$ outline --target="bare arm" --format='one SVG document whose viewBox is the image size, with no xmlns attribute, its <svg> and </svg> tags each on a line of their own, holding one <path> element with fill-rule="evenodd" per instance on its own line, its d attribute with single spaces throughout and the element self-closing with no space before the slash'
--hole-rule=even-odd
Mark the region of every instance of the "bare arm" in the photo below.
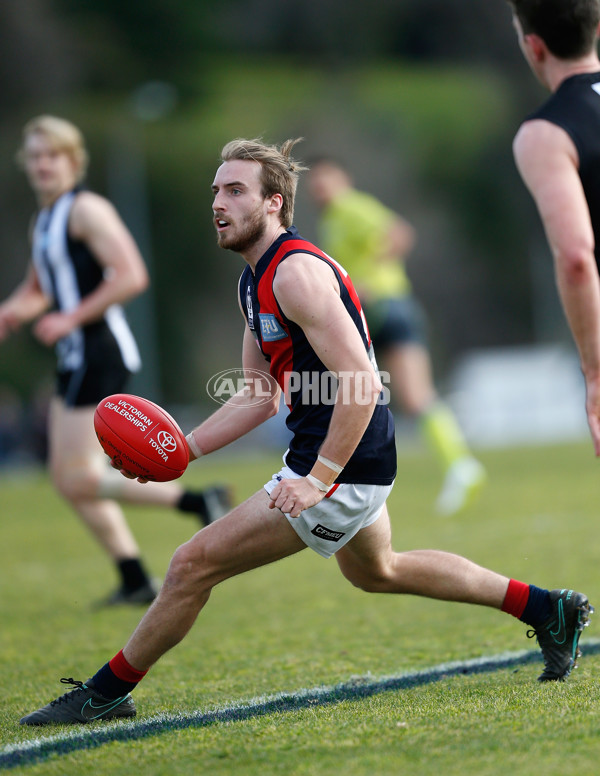
<svg viewBox="0 0 600 776">
<path fill-rule="evenodd" d="M 0 306 L 0 341 L 4 340 L 11 333 L 19 329 L 21 325 L 34 319 L 50 307 L 50 300 L 41 289 L 35 269 L 31 263 L 23 281 Z"/>
<path fill-rule="evenodd" d="M 269 373 L 268 364 L 259 349 L 247 325 L 244 334 L 242 359 L 246 384 L 221 407 L 192 432 L 196 444 L 204 455 L 223 447 L 241 437 L 277 413 L 279 406 L 280 391 L 276 382 Z M 190 448 L 190 461 L 196 457 Z"/>
<path fill-rule="evenodd" d="M 321 456 L 343 467 L 353 454 L 371 419 L 382 386 L 374 370 L 357 329 L 340 298 L 338 282 L 331 268 L 322 261 L 310 255 L 300 254 L 286 260 L 278 269 L 273 286 L 275 294 L 284 313 L 302 328 L 316 354 L 328 369 L 338 377 L 339 386 L 329 428 L 320 450 Z M 272 504 L 295 517 L 303 510 L 319 502 L 326 495 L 304 478 L 300 480 L 283 480 L 271 493 Z M 310 473 L 326 485 L 332 485 L 337 473 L 318 460 Z"/>
<path fill-rule="evenodd" d="M 71 311 L 54 312 L 42 317 L 33 331 L 44 344 L 51 345 L 77 327 L 100 319 L 107 308 L 116 303 L 124 303 L 147 289 L 149 280 L 144 262 L 133 238 L 115 209 L 106 199 L 90 192 L 82 192 L 77 196 L 70 215 L 69 232 L 72 237 L 85 243 L 104 270 L 104 279 L 93 292 L 83 298 L 78 306 Z"/>
<path fill-rule="evenodd" d="M 536 203 L 554 260 L 557 285 L 564 311 L 577 347 L 586 384 L 586 409 L 596 454 L 600 456 L 600 281 L 594 254 L 595 245 L 589 210 L 578 173 L 578 156 L 572 141 L 563 130 L 545 121 L 538 120 L 525 123 L 515 138 L 514 151 L 517 166 Z"/>
</svg>

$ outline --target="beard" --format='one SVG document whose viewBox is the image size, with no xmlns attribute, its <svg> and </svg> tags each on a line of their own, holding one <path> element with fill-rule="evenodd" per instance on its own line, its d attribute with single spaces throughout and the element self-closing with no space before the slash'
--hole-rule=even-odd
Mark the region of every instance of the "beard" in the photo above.
<svg viewBox="0 0 600 776">
<path fill-rule="evenodd" d="M 263 217 L 261 204 L 256 209 L 245 218 L 237 233 L 217 233 L 217 239 L 218 245 L 222 248 L 231 250 L 238 253 L 242 253 L 255 245 L 264 235 L 266 228 L 266 219 Z"/>
</svg>

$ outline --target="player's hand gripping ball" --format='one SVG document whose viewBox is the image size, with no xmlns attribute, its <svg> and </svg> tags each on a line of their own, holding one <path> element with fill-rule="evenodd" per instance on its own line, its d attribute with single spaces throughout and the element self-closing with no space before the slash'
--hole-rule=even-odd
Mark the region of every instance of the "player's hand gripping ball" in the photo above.
<svg viewBox="0 0 600 776">
<path fill-rule="evenodd" d="M 162 482 L 173 480 L 183 475 L 189 462 L 188 446 L 184 436 L 176 421 L 163 409 L 152 401 L 136 396 L 122 393 L 108 396 L 98 404 L 94 417 L 94 427 L 99 441 L 105 453 L 111 458 L 113 466 L 131 475 L 151 481 Z"/>
</svg>

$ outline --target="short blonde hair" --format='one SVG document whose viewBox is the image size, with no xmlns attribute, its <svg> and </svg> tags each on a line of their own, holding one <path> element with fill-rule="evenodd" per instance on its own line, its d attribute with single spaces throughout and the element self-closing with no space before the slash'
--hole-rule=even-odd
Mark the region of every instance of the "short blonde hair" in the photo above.
<svg viewBox="0 0 600 776">
<path fill-rule="evenodd" d="M 40 115 L 27 122 L 22 131 L 22 144 L 17 153 L 17 161 L 20 167 L 24 168 L 25 158 L 25 143 L 32 134 L 42 134 L 48 139 L 54 149 L 65 153 L 71 158 L 74 164 L 76 173 L 76 182 L 81 182 L 86 174 L 89 161 L 89 157 L 81 131 L 73 124 L 67 120 L 50 115 Z"/>
<path fill-rule="evenodd" d="M 261 174 L 262 194 L 265 199 L 276 194 L 281 194 L 283 202 L 280 214 L 281 223 L 286 228 L 292 225 L 294 212 L 295 198 L 299 174 L 307 168 L 292 158 L 290 154 L 292 149 L 302 138 L 291 139 L 287 140 L 279 146 L 266 144 L 259 138 L 248 140 L 239 138 L 231 141 L 224 146 L 221 153 L 221 158 L 223 162 L 235 160 L 248 160 L 258 162 L 261 166 Z"/>
</svg>

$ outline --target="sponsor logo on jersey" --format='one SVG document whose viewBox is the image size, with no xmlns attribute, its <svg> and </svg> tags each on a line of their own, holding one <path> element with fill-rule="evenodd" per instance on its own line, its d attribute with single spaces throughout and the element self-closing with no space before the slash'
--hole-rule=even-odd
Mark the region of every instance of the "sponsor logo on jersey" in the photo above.
<svg viewBox="0 0 600 776">
<path fill-rule="evenodd" d="M 259 313 L 262 340 L 267 342 L 280 340 L 287 337 L 288 335 L 283 329 L 273 313 Z"/>
</svg>

